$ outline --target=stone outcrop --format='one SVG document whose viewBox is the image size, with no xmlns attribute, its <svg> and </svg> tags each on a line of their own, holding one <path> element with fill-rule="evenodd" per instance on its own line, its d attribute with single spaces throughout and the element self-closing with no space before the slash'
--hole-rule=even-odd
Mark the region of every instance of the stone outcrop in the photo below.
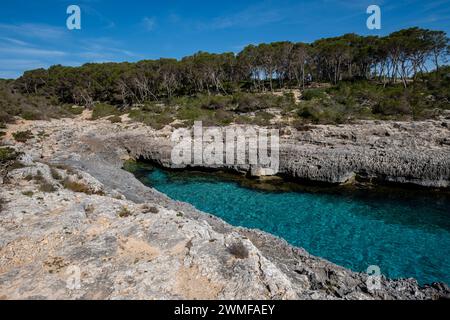
<svg viewBox="0 0 450 320">
<path fill-rule="evenodd" d="M 181 299 L 430 299 L 449 297 L 449 288 L 441 283 L 420 287 L 414 279 L 396 280 L 382 278 L 380 290 L 368 290 L 367 275 L 356 273 L 309 254 L 302 249 L 292 247 L 282 240 L 260 231 L 232 227 L 216 217 L 200 212 L 188 204 L 174 201 L 137 181 L 133 175 L 121 169 L 123 162 L 131 157 L 143 156 L 169 167 L 170 143 L 170 131 L 155 131 L 134 123 L 112 124 L 107 121 L 83 121 L 79 119 L 65 119 L 48 122 L 21 122 L 9 128 L 4 143 L 11 144 L 24 153 L 21 160 L 24 167 L 15 169 L 9 173 L 9 183 L 1 186 L 0 197 L 5 201 L 0 216 L 0 299 Z M 285 138 L 291 141 L 310 135 L 309 149 L 315 145 L 324 152 L 331 141 L 341 141 L 339 157 L 346 152 L 357 152 L 358 134 L 356 140 L 344 138 L 341 134 L 350 134 L 350 127 L 332 128 L 323 127 L 311 132 L 297 133 Z M 439 133 L 428 132 L 426 136 L 416 138 L 421 148 L 432 150 L 428 155 L 439 154 L 430 172 L 419 169 L 404 176 L 433 181 L 448 181 L 448 168 L 441 167 L 449 160 L 444 157 L 448 147 L 435 145 L 435 139 L 447 131 L 442 129 Z M 369 157 L 361 157 L 358 163 L 351 162 L 342 166 L 342 171 L 322 175 L 304 171 L 303 164 L 295 165 L 293 158 L 282 165 L 284 171 L 300 177 L 307 175 L 326 181 L 340 181 L 345 174 L 363 169 L 362 161 L 369 161 Z M 15 144 L 11 138 L 11 132 L 30 129 L 36 137 L 23 144 Z M 366 169 L 368 175 L 387 170 L 395 175 L 395 169 L 384 167 L 372 157 L 373 167 Z M 386 136 L 383 132 L 379 139 L 373 138 L 374 147 L 379 153 L 383 144 L 386 150 L 394 147 L 392 143 L 383 142 Z M 316 158 L 326 168 L 337 168 L 325 156 Z M 319 133 L 326 137 L 322 145 L 311 143 Z M 43 191 L 43 183 L 53 186 L 52 190 Z M 414 159 L 427 162 L 425 154 Z M 424 128 L 437 127 L 436 123 L 426 124 Z M 316 157 L 312 148 L 307 157 Z M 402 153 L 397 159 L 403 159 L 408 153 Z M 398 133 L 391 132 L 391 138 Z M 296 147 L 288 147 L 294 152 Z"/>
<path fill-rule="evenodd" d="M 280 164 L 279 173 L 298 179 L 312 181 L 339 184 L 351 182 L 356 178 L 366 181 L 411 184 L 425 187 L 450 188 L 450 120 L 443 119 L 439 121 L 410 122 L 381 122 L 367 121 L 359 124 L 332 126 L 318 125 L 306 131 L 291 130 L 280 138 Z M 167 168 L 188 167 L 172 164 L 170 158 L 173 145 L 170 141 L 170 132 L 165 132 L 158 135 L 144 133 L 128 132 L 114 139 L 127 148 L 132 156 L 151 160 Z M 211 165 L 201 164 L 200 167 L 226 169 L 253 174 L 259 170 L 249 165 Z"/>
</svg>

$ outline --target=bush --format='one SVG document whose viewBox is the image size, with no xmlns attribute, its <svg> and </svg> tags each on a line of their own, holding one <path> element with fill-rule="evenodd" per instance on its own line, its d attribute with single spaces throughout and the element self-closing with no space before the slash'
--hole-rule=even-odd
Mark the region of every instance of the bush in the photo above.
<svg viewBox="0 0 450 320">
<path fill-rule="evenodd" d="M 66 178 L 63 182 L 63 184 L 64 188 L 72 191 L 78 193 L 84 193 L 90 195 L 96 194 L 99 195 L 103 195 L 103 192 L 100 191 L 96 192 L 89 187 L 88 185 L 74 181 L 73 181 L 68 178 Z"/>
<path fill-rule="evenodd" d="M 114 116 L 113 116 L 107 119 L 112 123 L 120 123 L 122 122 L 122 118 L 120 116 L 116 115 Z"/>
<path fill-rule="evenodd" d="M 42 181 L 38 184 L 40 184 L 39 190 L 42 192 L 49 193 L 55 192 L 57 190 L 54 185 L 46 181 Z"/>
<path fill-rule="evenodd" d="M 70 117 L 70 113 L 58 104 L 57 99 L 51 97 L 32 95 L 34 94 L 22 94 L 14 88 L 14 83 L 0 80 L 0 123 L 10 123 L 14 121 L 14 117 L 21 117 L 27 120 L 45 120 L 53 118 Z"/>
<path fill-rule="evenodd" d="M 61 180 L 63 179 L 59 172 L 54 168 L 51 167 L 50 170 L 51 175 L 53 179 L 57 180 Z"/>
<path fill-rule="evenodd" d="M 28 131 L 20 131 L 13 133 L 13 135 L 14 139 L 18 142 L 22 142 L 23 143 L 34 137 L 31 131 L 27 130 Z"/>
<path fill-rule="evenodd" d="M 221 109 L 223 110 L 230 107 L 230 103 L 231 101 L 230 97 L 226 96 L 219 96 L 215 95 L 217 96 L 204 96 L 199 102 L 201 108 L 211 110 L 217 110 Z"/>
<path fill-rule="evenodd" d="M 81 115 L 85 109 L 84 107 L 68 105 L 65 105 L 64 108 L 66 110 L 71 114 L 74 115 Z"/>
<path fill-rule="evenodd" d="M 311 130 L 311 126 L 307 124 L 306 124 L 302 121 L 297 119 L 293 121 L 292 126 L 294 128 L 298 131 L 307 131 Z"/>
<path fill-rule="evenodd" d="M 99 103 L 94 106 L 92 114 L 92 120 L 95 120 L 109 116 L 119 115 L 120 113 L 119 109 L 117 107 L 107 104 L 103 103 Z"/>
<path fill-rule="evenodd" d="M 133 110 L 129 112 L 129 117 L 135 121 L 144 123 L 145 124 L 157 130 L 159 130 L 163 128 L 174 120 L 172 116 L 168 114 L 155 114 L 147 112 L 140 110 Z"/>
<path fill-rule="evenodd" d="M 407 99 L 403 95 L 403 97 L 395 99 L 396 98 L 388 98 L 384 99 L 374 106 L 372 110 L 374 114 L 379 114 L 387 116 L 395 116 L 408 115 L 412 115 L 412 109 Z"/>
<path fill-rule="evenodd" d="M 151 213 L 155 214 L 159 213 L 159 209 L 158 208 L 154 206 L 144 205 L 143 210 L 144 213 Z"/>
<path fill-rule="evenodd" d="M 325 91 L 326 90 L 320 89 L 307 89 L 309 90 L 305 90 L 302 94 L 302 100 L 311 101 L 309 100 L 318 99 L 323 99 L 327 97 Z"/>
<path fill-rule="evenodd" d="M 13 148 L 7 147 L 3 148 L 0 148 L 0 165 L 10 161 L 15 161 L 19 157 L 20 153 L 16 152 Z"/>
<path fill-rule="evenodd" d="M 233 97 L 233 103 L 237 105 L 235 109 L 235 111 L 243 113 L 253 112 L 259 110 L 261 110 L 267 107 L 261 99 L 256 95 L 248 94 L 243 94 L 238 94 Z"/>
<path fill-rule="evenodd" d="M 21 113 L 21 117 L 25 120 L 41 120 L 41 115 L 38 111 L 32 110 L 28 110 Z"/>
<path fill-rule="evenodd" d="M 243 241 L 238 241 L 228 246 L 227 251 L 234 256 L 239 259 L 244 259 L 248 258 L 249 254 L 248 250 L 242 242 Z"/>
<path fill-rule="evenodd" d="M 132 215 L 131 211 L 126 207 L 124 207 L 126 206 L 122 207 L 118 213 L 118 216 L 122 218 L 128 217 Z"/>
</svg>

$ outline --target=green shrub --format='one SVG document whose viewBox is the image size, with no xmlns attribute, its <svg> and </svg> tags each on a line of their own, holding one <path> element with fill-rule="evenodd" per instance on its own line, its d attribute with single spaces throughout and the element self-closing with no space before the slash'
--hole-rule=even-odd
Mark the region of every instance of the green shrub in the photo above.
<svg viewBox="0 0 450 320">
<path fill-rule="evenodd" d="M 307 131 L 311 130 L 311 126 L 307 124 L 306 125 L 304 121 L 297 119 L 293 121 L 291 125 L 292 125 L 293 129 L 294 128 L 298 131 Z"/>
<path fill-rule="evenodd" d="M 108 120 L 112 123 L 120 123 L 122 122 L 122 118 L 120 116 L 116 115 L 115 116 L 109 117 Z"/>
<path fill-rule="evenodd" d="M 103 103 L 99 103 L 94 106 L 92 114 L 92 120 L 95 120 L 109 116 L 119 115 L 120 113 L 119 109 L 117 107 L 107 104 Z"/>
<path fill-rule="evenodd" d="M 35 194 L 34 193 L 33 191 L 26 191 L 22 192 L 22 195 L 29 197 L 31 197 Z"/>
<path fill-rule="evenodd" d="M 71 114 L 74 115 L 81 115 L 85 109 L 84 107 L 69 105 L 65 105 L 64 108 L 66 110 Z"/>
<path fill-rule="evenodd" d="M 63 186 L 64 188 L 72 191 L 78 193 L 84 193 L 90 195 L 96 194 L 99 195 L 103 195 L 104 193 L 100 191 L 96 192 L 93 190 L 87 185 L 86 184 L 70 180 L 69 178 L 65 178 L 63 182 Z"/>
<path fill-rule="evenodd" d="M 25 120 L 41 120 L 42 118 L 41 112 L 33 110 L 28 110 L 21 113 L 21 117 Z"/>
<path fill-rule="evenodd" d="M 231 99 L 227 96 L 221 96 L 216 95 L 212 96 L 204 96 L 199 100 L 199 104 L 201 108 L 211 110 L 219 110 L 219 109 L 223 110 L 229 108 L 230 106 Z"/>
<path fill-rule="evenodd" d="M 309 90 L 305 90 L 302 94 L 302 100 L 311 101 L 309 100 L 318 99 L 323 99 L 327 97 L 325 91 L 326 90 L 320 89 L 307 89 Z"/>
<path fill-rule="evenodd" d="M 404 97 L 394 99 L 396 98 L 386 98 L 382 100 L 374 106 L 373 111 L 374 114 L 379 114 L 387 116 L 393 116 L 412 115 L 412 109 L 408 100 Z"/>
<path fill-rule="evenodd" d="M 44 182 L 40 182 L 40 184 L 39 191 L 47 193 L 51 193 L 56 191 L 57 190 L 54 185 L 46 181 L 42 181 Z"/>
<path fill-rule="evenodd" d="M 15 160 L 19 157 L 20 153 L 16 152 L 13 148 L 7 147 L 3 148 L 0 148 L 0 165 L 10 161 L 14 161 Z"/>
<path fill-rule="evenodd" d="M 131 211 L 127 208 L 128 207 L 123 206 L 118 213 L 118 216 L 122 218 L 128 217 L 132 215 Z"/>
<path fill-rule="evenodd" d="M 26 130 L 28 131 L 19 131 L 12 134 L 14 138 L 17 142 L 21 142 L 23 143 L 34 137 L 34 136 L 30 130 Z"/>
<path fill-rule="evenodd" d="M 129 116 L 132 120 L 139 122 L 141 122 L 157 130 L 164 128 L 166 125 L 170 124 L 174 120 L 172 116 L 168 114 L 155 114 L 143 111 L 139 109 L 135 110 L 130 111 Z"/>
</svg>

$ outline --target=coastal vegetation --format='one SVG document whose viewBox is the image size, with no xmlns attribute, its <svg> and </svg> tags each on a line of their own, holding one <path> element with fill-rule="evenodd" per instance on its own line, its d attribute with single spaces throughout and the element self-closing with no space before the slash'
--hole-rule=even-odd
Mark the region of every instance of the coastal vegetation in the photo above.
<svg viewBox="0 0 450 320">
<path fill-rule="evenodd" d="M 410 27 L 382 37 L 351 34 L 318 40 L 312 43 L 295 43 L 287 41 L 247 46 L 239 54 L 229 53 L 218 54 L 199 52 L 180 60 L 172 59 L 145 60 L 134 63 L 89 63 L 79 67 L 52 66 L 48 69 L 39 69 L 26 72 L 16 81 L 0 81 L 1 104 L 0 122 L 9 122 L 15 115 L 29 120 L 76 115 L 83 111 L 73 104 L 93 109 L 92 120 L 107 117 L 113 122 L 118 122 L 121 114 L 128 113 L 133 120 L 142 122 L 158 129 L 177 120 L 177 125 L 190 125 L 196 119 L 212 125 L 226 125 L 232 123 L 247 123 L 273 126 L 275 115 L 282 116 L 277 124 L 289 124 L 301 127 L 309 123 L 347 123 L 359 119 L 400 119 L 417 120 L 431 118 L 450 108 L 450 67 L 446 65 L 449 52 L 449 40 L 445 32 Z"/>
</svg>

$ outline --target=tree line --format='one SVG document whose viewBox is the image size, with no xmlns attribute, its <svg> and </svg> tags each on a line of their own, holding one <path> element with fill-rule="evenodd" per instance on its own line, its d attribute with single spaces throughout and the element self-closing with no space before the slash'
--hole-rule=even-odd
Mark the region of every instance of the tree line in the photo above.
<svg viewBox="0 0 450 320">
<path fill-rule="evenodd" d="M 311 43 L 295 43 L 287 41 L 247 46 L 239 54 L 229 53 L 216 54 L 200 52 L 179 60 L 173 59 L 145 60 L 134 63 L 109 63 L 97 64 L 89 63 L 79 67 L 52 66 L 48 69 L 39 69 L 25 72 L 15 83 L 17 88 L 25 93 L 59 97 L 60 102 L 75 103 L 90 106 L 96 101 L 103 101 L 118 105 L 140 104 L 150 100 L 157 101 L 178 96 L 199 94 L 230 94 L 237 91 L 262 92 L 283 88 L 304 88 L 311 82 L 326 82 L 336 84 L 341 81 L 356 80 L 367 80 L 376 81 L 384 85 L 401 82 L 405 88 L 421 74 L 434 70 L 439 71 L 440 67 L 447 63 L 447 58 L 450 52 L 449 39 L 444 31 L 421 29 L 416 27 L 398 31 L 384 37 L 347 34 L 337 37 L 321 39 Z"/>
</svg>

